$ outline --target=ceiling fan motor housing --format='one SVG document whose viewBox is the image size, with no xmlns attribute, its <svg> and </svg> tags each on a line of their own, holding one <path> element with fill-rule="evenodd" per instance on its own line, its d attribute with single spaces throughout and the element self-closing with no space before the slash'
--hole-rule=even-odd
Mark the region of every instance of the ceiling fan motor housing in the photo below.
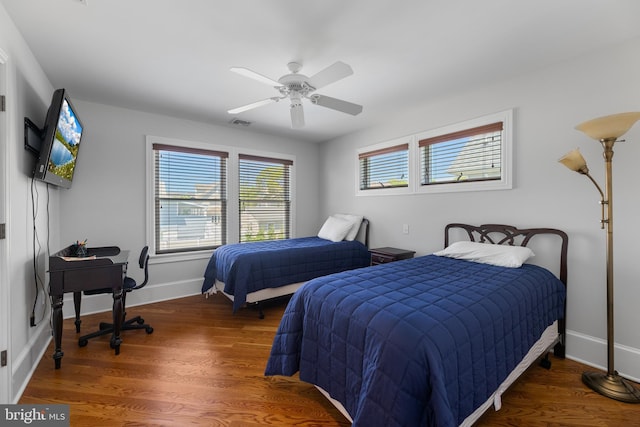
<svg viewBox="0 0 640 427">
<path fill-rule="evenodd" d="M 294 73 L 292 74 L 288 74 L 280 78 L 278 81 L 282 86 L 278 88 L 283 95 L 287 95 L 296 92 L 300 93 L 303 96 L 305 96 L 316 89 L 307 83 L 308 77 L 304 75 Z"/>
</svg>

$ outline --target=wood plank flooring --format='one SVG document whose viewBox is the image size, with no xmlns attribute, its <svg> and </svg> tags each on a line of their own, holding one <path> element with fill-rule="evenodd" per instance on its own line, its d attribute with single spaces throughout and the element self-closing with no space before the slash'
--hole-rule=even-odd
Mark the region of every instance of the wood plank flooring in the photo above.
<svg viewBox="0 0 640 427">
<path fill-rule="evenodd" d="M 222 294 L 207 298 L 196 296 L 127 309 L 130 315 L 142 315 L 155 329 L 151 336 L 142 331 L 125 331 L 120 355 L 115 356 L 106 337 L 91 340 L 85 348 L 79 348 L 72 319 L 64 320 L 62 368 L 54 370 L 51 343 L 23 394 L 20 403 L 69 403 L 72 426 L 215 426 L 242 427 L 269 426 L 349 426 L 348 422 L 313 386 L 299 381 L 297 377 L 264 377 L 263 372 L 273 338 L 287 301 L 282 301 L 264 307 L 265 319 L 259 319 L 256 311 L 249 308 L 232 315 L 231 303 Z M 640 405 L 625 404 L 601 396 L 582 385 L 580 374 L 587 367 L 572 361 L 552 358 L 552 367 L 550 372 L 534 364 L 503 396 L 503 408 L 496 413 L 492 408 L 478 421 L 477 426 L 640 426 Z M 109 313 L 83 316 L 82 332 L 94 331 L 100 321 L 108 320 Z"/>
</svg>

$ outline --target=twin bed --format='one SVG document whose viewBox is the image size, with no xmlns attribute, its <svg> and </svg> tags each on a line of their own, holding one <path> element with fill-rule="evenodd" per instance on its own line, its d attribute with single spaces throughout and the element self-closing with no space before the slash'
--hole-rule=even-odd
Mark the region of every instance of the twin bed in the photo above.
<svg viewBox="0 0 640 427">
<path fill-rule="evenodd" d="M 314 278 L 357 268 L 365 267 L 370 264 L 370 255 L 368 251 L 369 221 L 361 216 L 345 214 L 334 214 L 327 219 L 317 236 L 289 239 L 224 245 L 214 251 L 205 270 L 202 292 L 207 295 L 221 292 L 233 302 L 234 313 L 246 304 L 258 304 L 261 319 L 263 315 L 260 305 L 262 301 L 292 294 L 307 281 Z"/>
<path fill-rule="evenodd" d="M 288 305 L 274 340 L 264 375 L 292 375 L 298 372 L 301 380 L 316 385 L 356 426 L 447 426 L 472 425 L 492 404 L 499 410 L 501 393 L 534 361 L 552 348 L 557 356 L 564 357 L 568 235 L 557 229 L 522 229 L 496 224 L 479 226 L 449 224 L 445 231 L 445 250 L 439 253 L 372 267 L 355 269 L 310 280 L 294 294 Z M 523 262 L 533 255 L 526 247 L 532 238 L 545 235 L 559 247 L 559 278 L 545 268 Z M 449 244 L 451 233 L 465 236 L 466 244 Z"/>
</svg>

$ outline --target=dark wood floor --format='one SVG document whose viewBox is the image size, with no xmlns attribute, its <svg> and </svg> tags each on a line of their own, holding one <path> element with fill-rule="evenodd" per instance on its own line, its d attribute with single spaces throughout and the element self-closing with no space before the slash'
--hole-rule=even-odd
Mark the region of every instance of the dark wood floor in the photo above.
<svg viewBox="0 0 640 427">
<path fill-rule="evenodd" d="M 72 426 L 112 426 L 127 425 L 252 427 L 257 426 L 348 426 L 346 419 L 311 385 L 301 382 L 295 377 L 265 377 L 263 373 L 273 337 L 286 303 L 282 302 L 265 307 L 266 319 L 260 320 L 255 310 L 245 309 L 233 315 L 230 302 L 220 294 L 207 299 L 199 296 L 130 308 L 129 314 L 141 314 L 156 330 L 149 336 L 143 331 L 126 331 L 120 355 L 115 356 L 106 337 L 93 340 L 85 348 L 78 348 L 73 321 L 64 321 L 62 369 L 55 371 L 51 344 L 22 396 L 20 403 L 69 403 Z M 613 401 L 589 390 L 581 383 L 580 374 L 587 367 L 569 360 L 559 360 L 552 357 L 553 366 L 549 372 L 535 364 L 503 395 L 503 408 L 497 412 L 490 408 L 476 426 L 640 426 L 640 406 Z M 107 320 L 108 313 L 83 317 L 83 332 L 95 329 L 100 320 Z"/>
</svg>

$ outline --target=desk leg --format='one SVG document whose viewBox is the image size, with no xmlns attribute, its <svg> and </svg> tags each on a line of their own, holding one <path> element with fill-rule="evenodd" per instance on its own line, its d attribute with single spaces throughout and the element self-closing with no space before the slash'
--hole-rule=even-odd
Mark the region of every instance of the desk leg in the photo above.
<svg viewBox="0 0 640 427">
<path fill-rule="evenodd" d="M 118 355 L 120 351 L 120 345 L 122 341 L 120 335 L 121 327 L 123 316 L 123 298 L 122 300 L 123 290 L 119 289 L 113 291 L 113 324 L 114 328 L 110 343 L 111 348 L 115 349 L 115 354 Z"/>
<path fill-rule="evenodd" d="M 82 294 L 81 292 L 74 292 L 74 299 L 75 317 L 75 321 L 76 333 L 80 332 L 81 319 L 80 321 L 81 302 Z"/>
<path fill-rule="evenodd" d="M 55 369 L 59 369 L 61 365 L 61 360 L 64 354 L 61 349 L 62 329 L 62 316 L 63 296 L 52 296 L 53 325 L 53 329 L 55 348 L 54 352 L 53 357 L 55 364 Z"/>
</svg>

